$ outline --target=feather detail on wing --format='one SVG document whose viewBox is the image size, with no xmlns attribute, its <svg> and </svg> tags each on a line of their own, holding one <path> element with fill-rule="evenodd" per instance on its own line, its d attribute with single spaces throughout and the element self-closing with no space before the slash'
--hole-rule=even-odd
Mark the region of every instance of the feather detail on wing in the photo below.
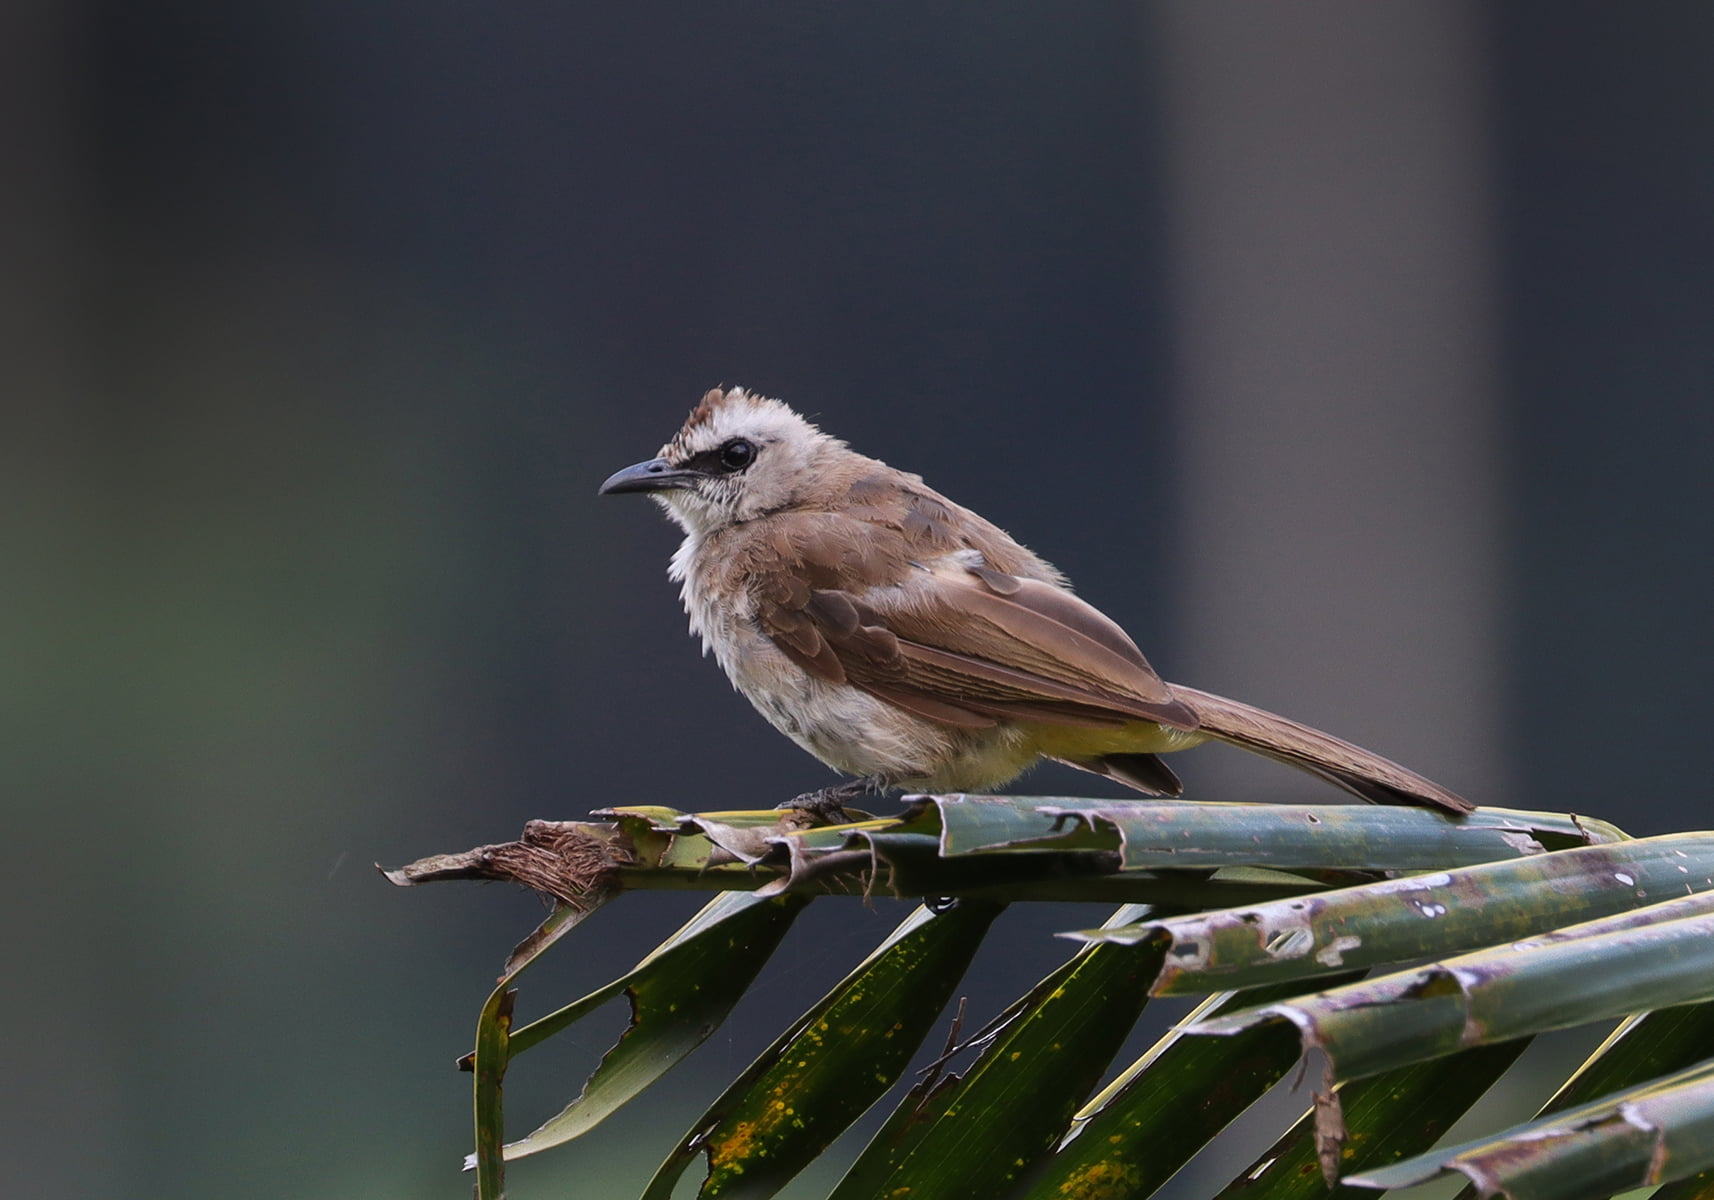
<svg viewBox="0 0 1714 1200">
<path fill-rule="evenodd" d="M 766 543 L 768 562 L 753 553 L 746 565 L 761 628 L 792 660 L 824 681 L 852 684 L 907 711 L 950 726 L 984 727 L 1002 720 L 1116 729 L 1140 718 L 1188 731 L 1198 727 L 1195 714 L 1175 697 L 1120 628 L 1085 602 L 1049 583 L 998 571 L 971 547 L 919 561 L 906 531 L 821 513 L 812 521 L 777 520 Z"/>
</svg>

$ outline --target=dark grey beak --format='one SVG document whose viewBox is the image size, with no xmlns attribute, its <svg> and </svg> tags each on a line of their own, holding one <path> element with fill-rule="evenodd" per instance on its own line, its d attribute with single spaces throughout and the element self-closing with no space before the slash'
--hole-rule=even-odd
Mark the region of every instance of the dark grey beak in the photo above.
<svg viewBox="0 0 1714 1200">
<path fill-rule="evenodd" d="M 698 472 L 677 469 L 664 459 L 658 458 L 627 467 L 610 476 L 597 491 L 601 495 L 635 492 L 653 492 L 692 487 L 701 476 Z"/>
</svg>

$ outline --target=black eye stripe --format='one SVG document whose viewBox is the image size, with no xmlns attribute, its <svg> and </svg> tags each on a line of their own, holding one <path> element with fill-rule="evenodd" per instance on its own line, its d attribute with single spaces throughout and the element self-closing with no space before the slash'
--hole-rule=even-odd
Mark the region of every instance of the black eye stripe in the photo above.
<svg viewBox="0 0 1714 1200">
<path fill-rule="evenodd" d="M 683 468 L 711 475 L 734 474 L 747 468 L 754 460 L 758 452 L 755 443 L 745 438 L 732 438 L 718 447 L 693 455 L 683 463 Z"/>
</svg>

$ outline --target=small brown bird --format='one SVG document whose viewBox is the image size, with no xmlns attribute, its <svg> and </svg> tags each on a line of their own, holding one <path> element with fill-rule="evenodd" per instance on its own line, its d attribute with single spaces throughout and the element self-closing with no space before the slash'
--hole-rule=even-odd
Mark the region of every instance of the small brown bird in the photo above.
<svg viewBox="0 0 1714 1200">
<path fill-rule="evenodd" d="M 823 762 L 859 780 L 799 797 L 794 804 L 830 811 L 866 792 L 901 787 L 929 791 L 981 791 L 1003 784 L 1046 757 L 1116 779 L 1151 796 L 1178 796 L 1183 785 L 1157 755 L 1218 739 L 1312 772 L 1369 801 L 1467 813 L 1472 806 L 1460 796 L 1378 755 L 1259 708 L 1161 680 L 1121 627 L 1072 593 L 1064 575 L 987 520 L 930 489 L 921 478 L 856 453 L 779 402 L 736 389 L 709 391 L 657 457 L 611 475 L 600 493 L 649 492 L 687 535 L 670 563 L 694 632 L 765 719 Z"/>
</svg>

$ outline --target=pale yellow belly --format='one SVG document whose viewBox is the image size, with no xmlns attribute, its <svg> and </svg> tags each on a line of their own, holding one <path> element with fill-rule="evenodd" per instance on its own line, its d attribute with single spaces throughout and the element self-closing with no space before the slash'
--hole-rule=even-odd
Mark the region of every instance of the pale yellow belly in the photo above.
<svg viewBox="0 0 1714 1200">
<path fill-rule="evenodd" d="M 1136 721 L 1119 728 L 1088 728 L 1030 723 L 1023 726 L 1030 742 L 1042 756 L 1078 760 L 1118 753 L 1165 753 L 1201 745 L 1209 736 L 1199 731 L 1181 731 L 1149 721 Z"/>
</svg>

